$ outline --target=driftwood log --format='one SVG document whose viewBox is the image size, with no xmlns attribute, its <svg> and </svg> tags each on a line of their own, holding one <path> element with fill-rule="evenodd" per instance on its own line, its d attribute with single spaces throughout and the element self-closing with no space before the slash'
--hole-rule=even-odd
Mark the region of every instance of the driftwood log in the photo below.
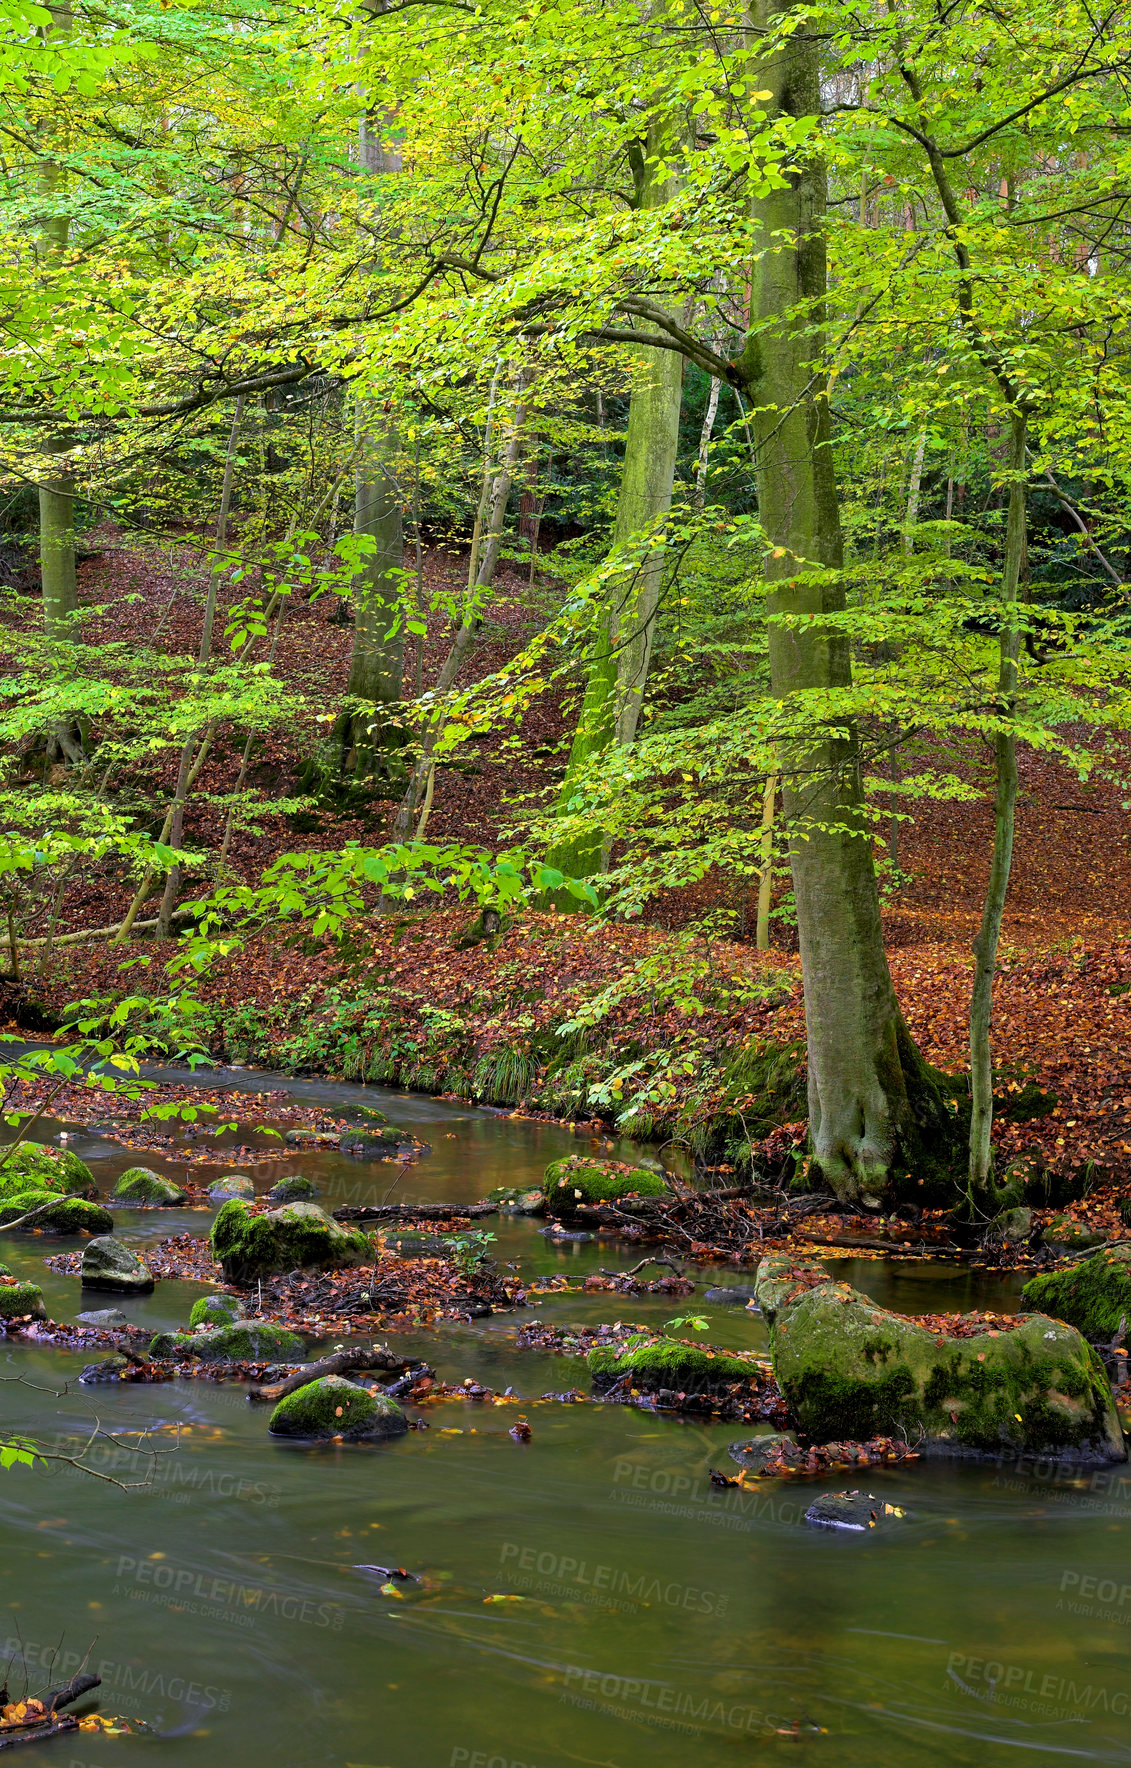
<svg viewBox="0 0 1131 1768">
<path fill-rule="evenodd" d="M 270 1385 L 249 1389 L 247 1397 L 250 1402 L 276 1402 L 314 1380 L 359 1369 L 374 1369 L 395 1375 L 410 1371 L 428 1374 L 434 1373 L 422 1359 L 407 1357 L 381 1346 L 352 1348 L 335 1352 L 317 1361 L 307 1364 L 281 1381 Z"/>
<path fill-rule="evenodd" d="M 42 1711 L 19 1721 L 0 1723 L 0 1750 L 25 1743 L 37 1743 L 77 1728 L 79 1721 L 77 1717 L 60 1711 L 100 1684 L 100 1677 L 90 1673 L 78 1673 L 65 1686 L 49 1691 L 42 1699 Z M 0 1697 L 6 1705 L 8 1692 L 5 1687 Z"/>
<path fill-rule="evenodd" d="M 442 1220 L 450 1218 L 477 1218 L 497 1213 L 498 1206 L 495 1202 L 484 1201 L 467 1205 L 451 1204 L 394 1204 L 341 1206 L 331 1212 L 335 1219 L 341 1221 L 409 1221 Z"/>
</svg>

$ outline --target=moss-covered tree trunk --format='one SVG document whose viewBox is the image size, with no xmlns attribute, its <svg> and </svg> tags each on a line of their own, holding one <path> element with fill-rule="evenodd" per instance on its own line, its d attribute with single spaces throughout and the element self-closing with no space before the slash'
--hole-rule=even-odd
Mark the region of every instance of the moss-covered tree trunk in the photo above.
<svg viewBox="0 0 1131 1768">
<path fill-rule="evenodd" d="M 559 808 L 565 812 L 592 760 L 615 742 L 627 745 L 634 741 L 649 670 L 663 571 L 663 523 L 670 510 L 679 435 L 683 369 L 683 357 L 667 349 L 642 349 L 645 365 L 631 395 L 625 452 L 612 545 L 613 554 L 637 545 L 639 561 L 613 577 L 607 586 L 586 687 L 559 800 Z M 592 876 L 603 868 L 606 844 L 602 831 L 595 830 L 553 846 L 547 861 L 572 877 Z M 650 138 L 637 175 L 638 207 L 661 207 L 675 195 L 675 179 L 655 177 L 652 162 L 660 144 Z M 575 898 L 562 905 L 577 908 Z"/>
<path fill-rule="evenodd" d="M 783 795 L 805 989 L 811 1151 L 816 1172 L 843 1200 L 875 1205 L 891 1190 L 902 1167 L 940 1149 L 950 1122 L 928 1069 L 903 1023 L 884 952 L 869 825 L 866 820 L 857 740 L 851 729 L 783 757 Z M 820 626 L 820 616 L 844 607 L 842 536 L 821 360 L 820 328 L 826 288 L 825 169 L 817 153 L 800 158 L 785 187 L 753 201 L 762 238 L 753 269 L 750 332 L 741 364 L 750 397 L 760 521 L 766 534 L 770 664 L 773 693 L 781 697 L 833 691 L 851 683 L 851 660 L 846 638 Z M 764 82 L 781 114 L 809 118 L 821 112 L 817 42 L 802 20 L 793 35 L 779 38 L 765 65 Z M 762 0 L 750 11 L 753 28 L 767 33 L 778 7 Z"/>
</svg>

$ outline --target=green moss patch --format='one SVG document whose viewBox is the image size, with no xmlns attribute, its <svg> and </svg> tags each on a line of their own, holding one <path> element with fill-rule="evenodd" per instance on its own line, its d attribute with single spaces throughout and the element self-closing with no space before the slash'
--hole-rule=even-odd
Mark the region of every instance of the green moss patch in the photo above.
<svg viewBox="0 0 1131 1768">
<path fill-rule="evenodd" d="M 209 1242 L 229 1281 L 248 1284 L 260 1277 L 300 1268 L 329 1269 L 372 1262 L 373 1248 L 366 1235 L 344 1229 L 314 1203 L 303 1202 L 287 1204 L 267 1212 L 254 1213 L 248 1203 L 233 1199 L 224 1205 L 213 1224 Z"/>
<path fill-rule="evenodd" d="M 0 1283 L 0 1320 L 12 1320 L 30 1315 L 33 1319 L 46 1319 L 47 1315 L 40 1286 L 29 1282 Z"/>
<path fill-rule="evenodd" d="M 673 1339 L 659 1339 L 645 1344 L 623 1348 L 598 1347 L 589 1352 L 586 1365 L 599 1387 L 606 1388 L 628 1375 L 633 1387 L 643 1391 L 708 1392 L 731 1381 L 758 1377 L 761 1365 L 754 1359 L 706 1346 Z"/>
<path fill-rule="evenodd" d="M 1131 1244 L 1103 1250 L 1091 1258 L 1069 1267 L 1033 1277 L 1022 1290 L 1022 1301 L 1026 1307 L 1051 1315 L 1079 1329 L 1088 1339 L 1108 1343 L 1118 1331 L 1123 1319 L 1131 1329 Z"/>
<path fill-rule="evenodd" d="M 619 1201 L 631 1196 L 658 1197 L 671 1195 L 663 1177 L 651 1170 L 618 1162 L 598 1160 L 577 1156 L 569 1156 L 549 1165 L 545 1172 L 543 1190 L 547 1214 L 560 1217 L 573 1215 L 580 1206 Z"/>
<path fill-rule="evenodd" d="M 339 1376 L 328 1376 L 308 1383 L 280 1401 L 272 1413 L 268 1428 L 272 1434 L 310 1440 L 344 1437 L 348 1440 L 381 1440 L 406 1434 L 408 1426 L 404 1413 L 394 1400 L 384 1394 L 373 1394 Z"/>
<path fill-rule="evenodd" d="M 157 1334 L 150 1344 L 148 1353 L 151 1358 L 181 1360 L 193 1357 L 206 1361 L 258 1361 L 264 1359 L 293 1360 L 304 1352 L 304 1341 L 296 1334 L 278 1326 L 263 1322 L 238 1322 L 211 1326 L 191 1333 L 166 1332 Z"/>
<path fill-rule="evenodd" d="M 781 1391 L 804 1432 L 818 1442 L 899 1435 L 914 1445 L 945 1452 L 1050 1456 L 1079 1462 L 1102 1463 L 1126 1459 L 1110 1384 L 1096 1353 L 1072 1327 L 1039 1313 L 1027 1317 L 1012 1330 L 987 1329 L 959 1337 L 941 1336 L 914 1321 L 884 1310 L 845 1283 L 807 1285 L 779 1303 L 771 1333 L 774 1368 Z"/>
<path fill-rule="evenodd" d="M 278 1203 L 313 1200 L 317 1195 L 317 1188 L 310 1179 L 300 1175 L 296 1175 L 279 1180 L 267 1193 L 267 1197 L 271 1202 Z"/>
<path fill-rule="evenodd" d="M 23 1216 L 42 1208 L 44 1212 L 27 1224 L 27 1232 L 40 1231 L 58 1234 L 80 1234 L 102 1235 L 113 1233 L 114 1221 L 108 1211 L 98 1205 L 74 1196 L 62 1196 L 52 1191 L 37 1189 L 6 1197 L 0 1205 L 0 1225 L 11 1223 Z"/>
<path fill-rule="evenodd" d="M 129 1169 L 121 1175 L 112 1194 L 112 1201 L 139 1207 L 164 1207 L 185 1204 L 188 1199 L 188 1193 L 174 1182 L 149 1169 L 138 1167 Z"/>
<path fill-rule="evenodd" d="M 203 1297 L 195 1302 L 190 1313 L 189 1324 L 191 1328 L 216 1324 L 230 1324 L 238 1320 L 242 1313 L 242 1305 L 237 1297 L 222 1293 Z"/>
</svg>

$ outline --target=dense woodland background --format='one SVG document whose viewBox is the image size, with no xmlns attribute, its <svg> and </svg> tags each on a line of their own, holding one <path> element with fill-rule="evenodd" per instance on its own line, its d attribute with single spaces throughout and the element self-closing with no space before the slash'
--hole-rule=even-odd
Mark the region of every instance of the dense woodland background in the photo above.
<svg viewBox="0 0 1131 1768">
<path fill-rule="evenodd" d="M 951 1202 L 986 1225 L 1050 1174 L 1119 1176 L 1128 1161 L 1127 942 L 1128 211 L 1131 44 L 1125 17 L 1076 4 L 831 6 L 435 3 L 42 6 L 0 0 L 0 168 L 4 341 L 0 359 L 0 573 L 5 587 L 0 869 L 11 1011 L 20 1026 L 56 1024 L 77 997 L 86 1039 L 319 1066 L 680 1136 L 702 1157 L 832 1187 L 848 1203 Z"/>
</svg>

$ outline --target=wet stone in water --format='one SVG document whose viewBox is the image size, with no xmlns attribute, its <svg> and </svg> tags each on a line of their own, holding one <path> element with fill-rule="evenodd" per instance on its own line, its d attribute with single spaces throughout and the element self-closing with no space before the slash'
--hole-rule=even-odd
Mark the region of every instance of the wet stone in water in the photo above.
<svg viewBox="0 0 1131 1768">
<path fill-rule="evenodd" d="M 705 1302 L 724 1305 L 743 1306 L 754 1304 L 756 1310 L 760 1312 L 757 1302 L 756 1290 L 751 1286 L 736 1285 L 728 1286 L 712 1287 L 706 1290 L 703 1298 Z"/>
<path fill-rule="evenodd" d="M 861 1532 L 888 1526 L 905 1517 L 905 1512 L 872 1494 L 854 1491 L 823 1494 L 812 1503 L 805 1514 L 805 1521 L 813 1527 Z"/>
<path fill-rule="evenodd" d="M 122 1242 L 113 1236 L 107 1235 L 92 1239 L 84 1250 L 81 1265 L 81 1281 L 83 1288 L 107 1290 L 129 1293 L 150 1293 L 154 1287 L 153 1276 L 141 1260 Z"/>
<path fill-rule="evenodd" d="M 127 1318 L 119 1309 L 109 1309 L 88 1311 L 77 1314 L 76 1318 L 79 1323 L 105 1329 L 114 1329 L 126 1327 L 130 1324 Z"/>
</svg>

